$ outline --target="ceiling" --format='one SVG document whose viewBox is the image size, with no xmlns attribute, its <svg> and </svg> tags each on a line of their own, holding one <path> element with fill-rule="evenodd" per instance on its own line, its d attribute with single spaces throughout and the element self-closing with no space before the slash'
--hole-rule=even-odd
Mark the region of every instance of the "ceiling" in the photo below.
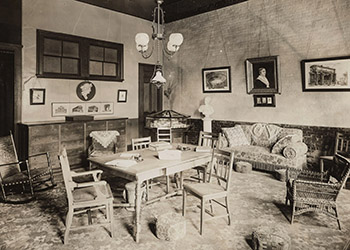
<svg viewBox="0 0 350 250">
<path fill-rule="evenodd" d="M 218 9 L 239 3 L 247 1 L 248 0 L 164 0 L 164 3 L 161 5 L 165 13 L 165 22 L 167 23 L 203 13 Z M 82 2 L 105 8 L 127 14 L 148 20 L 152 21 L 153 19 L 152 15 L 154 7 L 156 7 L 156 0 L 75 0 Z"/>
</svg>

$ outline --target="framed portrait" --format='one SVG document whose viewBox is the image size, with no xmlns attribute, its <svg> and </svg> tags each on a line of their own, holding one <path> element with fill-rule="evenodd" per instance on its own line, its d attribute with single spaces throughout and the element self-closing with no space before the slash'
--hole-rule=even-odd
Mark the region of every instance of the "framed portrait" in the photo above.
<svg viewBox="0 0 350 250">
<path fill-rule="evenodd" d="M 254 100 L 254 107 L 275 107 L 275 95 L 255 95 L 253 96 Z"/>
<path fill-rule="evenodd" d="M 117 101 L 120 102 L 126 102 L 127 100 L 127 90 L 118 90 L 118 96 Z"/>
<path fill-rule="evenodd" d="M 55 102 L 51 104 L 52 112 L 53 113 L 51 113 L 53 117 L 61 116 L 65 116 L 69 115 L 69 111 L 70 107 L 69 108 L 69 103 L 55 103 Z"/>
<path fill-rule="evenodd" d="M 203 93 L 210 93 L 227 92 L 231 92 L 231 75 L 230 68 L 228 65 L 228 67 L 206 68 L 202 69 L 202 81 Z"/>
<path fill-rule="evenodd" d="M 44 105 L 45 103 L 45 89 L 41 88 L 33 88 L 31 89 L 30 90 L 30 105 Z"/>
<path fill-rule="evenodd" d="M 76 93 L 79 99 L 83 101 L 88 101 L 92 99 L 95 96 L 96 92 L 96 88 L 94 84 L 92 82 L 88 81 L 84 81 L 78 84 L 76 89 Z"/>
<path fill-rule="evenodd" d="M 279 56 L 268 56 L 270 57 L 265 57 L 246 59 L 245 64 L 246 76 L 247 94 L 259 94 L 261 93 L 272 94 L 280 93 L 279 78 L 280 80 L 279 73 Z"/>
<path fill-rule="evenodd" d="M 303 91 L 350 91 L 350 56 L 346 57 L 328 58 L 318 59 L 302 60 L 301 65 L 302 79 Z"/>
<path fill-rule="evenodd" d="M 100 114 L 113 114 L 114 112 L 114 107 L 113 102 L 104 102 L 106 103 L 101 103 L 101 110 Z"/>
</svg>

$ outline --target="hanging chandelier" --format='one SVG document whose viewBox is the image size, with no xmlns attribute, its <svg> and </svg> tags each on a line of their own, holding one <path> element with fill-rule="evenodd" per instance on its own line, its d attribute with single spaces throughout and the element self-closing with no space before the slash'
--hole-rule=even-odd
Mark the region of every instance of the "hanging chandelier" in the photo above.
<svg viewBox="0 0 350 250">
<path fill-rule="evenodd" d="M 143 58 L 147 59 L 153 54 L 154 48 L 156 45 L 157 61 L 153 75 L 151 78 L 150 82 L 155 85 L 159 88 L 165 84 L 166 80 L 163 75 L 162 64 L 163 66 L 162 59 L 163 52 L 171 56 L 176 53 L 179 49 L 183 41 L 183 35 L 180 33 L 173 33 L 169 35 L 168 41 L 165 47 L 163 43 L 165 42 L 166 38 L 164 30 L 164 12 L 160 5 L 165 1 L 162 0 L 157 0 L 157 5 L 154 9 L 153 14 L 152 30 L 153 28 L 152 37 L 154 41 L 152 44 L 152 48 L 149 48 L 149 38 L 148 34 L 144 33 L 139 33 L 135 36 L 136 48 L 141 54 Z"/>
</svg>

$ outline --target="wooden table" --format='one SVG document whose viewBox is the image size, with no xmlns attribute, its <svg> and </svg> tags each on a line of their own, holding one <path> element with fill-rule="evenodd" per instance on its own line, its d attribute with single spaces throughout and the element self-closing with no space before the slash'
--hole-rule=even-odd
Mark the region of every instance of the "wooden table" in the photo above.
<svg viewBox="0 0 350 250">
<path fill-rule="evenodd" d="M 158 153 L 149 149 L 133 151 L 132 152 L 141 154 L 143 161 L 139 162 L 135 165 L 128 167 L 118 167 L 105 164 L 112 160 L 120 158 L 120 154 L 110 155 L 109 156 L 93 157 L 87 158 L 90 162 L 95 164 L 103 170 L 112 171 L 114 175 L 124 178 L 131 181 L 136 181 L 135 200 L 135 223 L 134 234 L 135 240 L 138 244 L 140 238 L 139 234 L 141 230 L 141 225 L 140 221 L 141 217 L 141 186 L 144 181 L 163 176 L 168 176 L 175 173 L 180 173 L 180 188 L 182 188 L 183 178 L 182 171 L 190 169 L 196 166 L 207 164 L 211 158 L 211 153 L 197 152 L 194 151 L 195 146 L 191 145 L 185 145 L 192 149 L 187 151 L 182 151 L 181 160 L 160 160 L 158 157 Z M 172 146 L 175 148 L 178 144 Z"/>
</svg>

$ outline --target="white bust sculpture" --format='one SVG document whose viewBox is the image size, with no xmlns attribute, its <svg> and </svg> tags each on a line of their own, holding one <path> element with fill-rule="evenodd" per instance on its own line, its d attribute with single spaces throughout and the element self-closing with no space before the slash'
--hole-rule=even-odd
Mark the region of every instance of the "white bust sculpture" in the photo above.
<svg viewBox="0 0 350 250">
<path fill-rule="evenodd" d="M 201 105 L 198 110 L 198 111 L 204 115 L 204 118 L 210 118 L 210 114 L 211 116 L 214 112 L 214 110 L 212 106 L 210 105 L 209 104 L 211 100 L 211 98 L 209 97 L 205 97 L 204 101 L 204 105 Z"/>
</svg>

